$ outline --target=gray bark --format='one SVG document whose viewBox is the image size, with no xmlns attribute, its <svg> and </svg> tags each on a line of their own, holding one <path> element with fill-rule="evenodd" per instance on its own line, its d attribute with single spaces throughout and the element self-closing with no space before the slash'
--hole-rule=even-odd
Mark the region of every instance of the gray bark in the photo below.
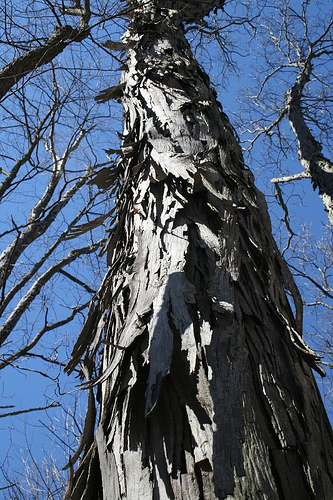
<svg viewBox="0 0 333 500">
<path fill-rule="evenodd" d="M 330 223 L 333 224 L 333 166 L 331 161 L 322 154 L 322 147 L 320 143 L 316 141 L 304 118 L 302 107 L 302 102 L 303 92 L 306 85 L 310 80 L 313 68 L 311 56 L 305 63 L 302 71 L 288 94 L 287 110 L 290 124 L 297 138 L 299 159 L 306 172 L 310 175 L 314 188 L 318 187 L 319 193 L 322 199 L 325 211 L 327 212 Z"/>
<path fill-rule="evenodd" d="M 328 499 L 333 497 L 332 468 L 333 447 L 330 427 L 310 367 L 317 367 L 318 358 L 302 341 L 300 328 L 286 294 L 286 289 L 295 297 L 285 267 L 272 237 L 270 223 L 263 195 L 254 186 L 252 174 L 244 166 L 241 151 L 227 117 L 221 109 L 207 76 L 196 62 L 183 35 L 181 1 L 177 10 L 159 9 L 154 1 L 146 11 L 139 9 L 134 12 L 125 41 L 132 40 L 122 81 L 124 112 L 124 135 L 121 164 L 123 171 L 117 204 L 118 222 L 108 244 L 109 271 L 90 311 L 87 323 L 76 344 L 68 370 L 72 370 L 87 348 L 87 357 L 94 358 L 101 341 L 104 345 L 99 387 L 100 417 L 94 443 L 85 451 L 70 487 L 70 498 L 119 499 L 268 499 Z"/>
</svg>

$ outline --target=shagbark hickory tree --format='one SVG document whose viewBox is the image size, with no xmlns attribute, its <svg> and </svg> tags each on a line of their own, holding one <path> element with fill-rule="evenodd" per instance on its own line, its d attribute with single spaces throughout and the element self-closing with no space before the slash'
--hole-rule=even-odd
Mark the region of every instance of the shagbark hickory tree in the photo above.
<svg viewBox="0 0 333 500">
<path fill-rule="evenodd" d="M 207 76 L 195 60 L 184 35 L 183 24 L 198 22 L 214 8 L 224 6 L 222 1 L 141 1 L 134 2 L 129 25 L 123 41 L 128 53 L 119 87 L 106 89 L 98 99 L 121 98 L 124 106 L 124 129 L 119 168 L 121 177 L 117 202 L 118 220 L 108 244 L 109 271 L 91 306 L 87 321 L 74 348 L 68 371 L 72 371 L 83 357 L 84 372 L 90 383 L 90 402 L 81 444 L 82 459 L 73 475 L 73 459 L 67 499 L 136 499 L 328 499 L 333 497 L 332 438 L 329 424 L 311 369 L 321 370 L 318 358 L 302 340 L 302 310 L 299 294 L 273 239 L 265 200 L 254 184 L 252 174 L 244 165 L 240 147 Z M 97 384 L 100 413 L 97 429 L 94 434 L 94 406 L 92 385 Z M 91 382 L 92 364 L 98 357 L 100 346 L 103 350 L 99 379 Z"/>
</svg>

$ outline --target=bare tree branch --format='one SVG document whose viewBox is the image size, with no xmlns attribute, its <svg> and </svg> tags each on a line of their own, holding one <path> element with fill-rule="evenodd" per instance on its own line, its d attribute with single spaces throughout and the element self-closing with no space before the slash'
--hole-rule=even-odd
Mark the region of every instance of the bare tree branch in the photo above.
<svg viewBox="0 0 333 500">
<path fill-rule="evenodd" d="M 309 172 L 305 171 L 306 172 L 302 172 L 295 174 L 293 174 L 288 176 L 278 177 L 271 179 L 271 182 L 275 184 L 293 182 L 291 181 L 307 178 L 311 178 L 311 174 Z"/>
<path fill-rule="evenodd" d="M 19 320 L 35 298 L 40 292 L 42 288 L 50 279 L 53 276 L 65 266 L 72 262 L 80 256 L 85 254 L 89 254 L 97 250 L 100 246 L 102 242 L 98 242 L 87 247 L 72 250 L 68 255 L 53 265 L 39 277 L 13 310 L 6 321 L 0 326 L 0 346 L 6 340 Z"/>
<path fill-rule="evenodd" d="M 58 403 L 51 403 L 51 404 L 44 406 L 31 408 L 20 410 L 15 411 L 6 413 L 0 414 L 0 418 L 8 417 L 11 416 L 15 416 L 24 414 L 37 411 L 41 411 L 52 408 L 56 408 L 60 406 L 60 404 Z"/>
<path fill-rule="evenodd" d="M 47 318 L 45 318 L 45 324 L 43 328 L 35 335 L 33 339 L 22 348 L 17 351 L 4 359 L 0 361 L 0 370 L 4 368 L 12 363 L 18 359 L 26 355 L 33 349 L 44 335 L 48 332 L 54 330 L 63 326 L 71 322 L 75 317 L 78 313 L 83 311 L 89 306 L 89 302 L 74 308 L 70 315 L 68 317 L 54 323 L 50 324 L 47 323 Z M 63 270 L 58 271 L 63 273 Z"/>
</svg>

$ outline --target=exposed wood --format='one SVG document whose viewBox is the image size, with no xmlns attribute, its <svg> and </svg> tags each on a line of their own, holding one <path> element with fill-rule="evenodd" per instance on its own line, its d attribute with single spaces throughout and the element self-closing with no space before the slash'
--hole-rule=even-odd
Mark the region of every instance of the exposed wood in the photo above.
<svg viewBox="0 0 333 500">
<path fill-rule="evenodd" d="M 121 158 L 122 176 L 117 202 L 118 223 L 108 243 L 109 271 L 98 294 L 69 366 L 72 370 L 87 347 L 86 356 L 95 356 L 101 339 L 103 347 L 103 359 L 99 378 L 101 410 L 95 441 L 99 459 L 90 451 L 85 454 L 75 475 L 72 499 L 86 499 L 85 489 L 94 487 L 97 499 L 191 499 L 284 500 L 327 499 L 333 497 L 332 469 L 333 447 L 331 430 L 309 365 L 315 366 L 319 358 L 301 340 L 300 313 L 294 318 L 285 290 L 290 290 L 297 302 L 297 291 L 285 269 L 273 238 L 265 200 L 254 185 L 252 175 L 244 166 L 241 151 L 226 115 L 222 113 L 208 78 L 195 60 L 184 36 L 181 23 L 200 2 L 177 2 L 180 9 L 172 9 L 174 2 L 152 2 L 134 12 L 124 43 L 132 42 L 122 79 L 124 114 L 123 150 L 132 149 Z M 201 2 L 213 7 L 219 2 Z"/>
</svg>

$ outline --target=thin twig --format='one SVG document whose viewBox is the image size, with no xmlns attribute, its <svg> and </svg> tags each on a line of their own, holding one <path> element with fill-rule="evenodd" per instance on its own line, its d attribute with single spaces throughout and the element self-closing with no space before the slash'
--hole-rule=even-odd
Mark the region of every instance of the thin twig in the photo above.
<svg viewBox="0 0 333 500">
<path fill-rule="evenodd" d="M 2 418 L 10 416 L 14 416 L 28 413 L 36 411 L 40 411 L 52 408 L 60 407 L 61 405 L 58 403 L 51 403 L 51 404 L 41 407 L 36 407 L 23 410 L 19 410 L 7 413 L 0 414 L 0 418 Z"/>
</svg>

